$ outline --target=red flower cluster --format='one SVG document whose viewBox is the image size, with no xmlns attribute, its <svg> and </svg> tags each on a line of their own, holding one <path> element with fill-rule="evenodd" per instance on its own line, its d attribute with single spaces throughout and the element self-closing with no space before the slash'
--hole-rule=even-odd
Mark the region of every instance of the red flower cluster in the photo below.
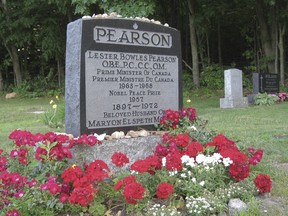
<svg viewBox="0 0 288 216">
<path fill-rule="evenodd" d="M 76 139 L 71 139 L 68 135 L 62 134 L 56 134 L 52 132 L 48 132 L 45 134 L 37 133 L 35 135 L 28 131 L 22 130 L 14 130 L 9 136 L 10 139 L 14 141 L 17 147 L 23 147 L 18 150 L 16 149 L 11 151 L 10 157 L 18 157 L 19 162 L 23 164 L 23 165 L 27 165 L 28 163 L 26 156 L 28 150 L 22 146 L 36 146 L 37 148 L 35 154 L 35 158 L 42 161 L 49 160 L 54 160 L 54 159 L 59 161 L 68 158 L 72 158 L 72 154 L 70 150 L 75 144 L 85 144 L 91 146 L 102 143 L 94 136 L 92 135 L 86 136 L 88 135 L 83 135 Z"/>
<path fill-rule="evenodd" d="M 205 146 L 205 147 L 210 146 L 215 147 L 215 151 L 218 151 L 219 153 L 224 150 L 227 149 L 234 149 L 238 150 L 238 149 L 234 141 L 230 140 L 222 134 L 218 134 L 218 135 L 214 137 L 212 142 L 208 142 Z"/>
<path fill-rule="evenodd" d="M 270 175 L 258 174 L 255 179 L 254 182 L 259 191 L 259 193 L 261 193 L 270 192 L 272 188 L 272 182 L 269 176 Z"/>
<path fill-rule="evenodd" d="M 173 137 L 174 136 L 167 136 L 165 133 L 161 139 L 166 141 L 165 144 L 159 144 L 157 145 L 155 150 L 155 154 L 161 157 L 164 157 L 171 153 L 174 154 L 174 152 L 177 152 L 183 156 L 183 155 L 187 155 L 191 157 L 196 157 L 198 153 L 203 153 L 204 149 L 202 145 L 198 142 L 191 140 L 190 136 L 187 134 L 179 134 Z"/>
<path fill-rule="evenodd" d="M 248 177 L 250 172 L 250 167 L 248 163 L 247 165 L 247 155 L 239 150 L 235 143 L 231 140 L 228 139 L 228 138 L 221 134 L 220 134 L 215 137 L 214 137 L 213 141 L 206 144 L 205 147 L 215 147 L 215 151 L 219 153 L 220 153 L 223 158 L 230 158 L 233 162 L 233 163 L 229 168 L 229 173 L 231 177 L 237 181 L 241 181 Z"/>
<path fill-rule="evenodd" d="M 145 188 L 139 183 L 135 182 L 130 184 L 129 184 L 124 187 L 124 190 L 123 194 L 125 198 L 127 203 L 132 204 L 137 204 L 138 200 L 140 200 L 142 199 L 145 192 Z"/>
<path fill-rule="evenodd" d="M 174 110 L 168 109 L 169 110 L 165 110 L 165 112 L 163 116 L 161 117 L 160 121 L 160 125 L 162 125 L 168 128 L 170 128 L 175 129 L 179 123 L 180 121 L 180 116 L 179 112 Z"/>
<path fill-rule="evenodd" d="M 203 153 L 204 152 L 204 148 L 203 148 L 202 144 L 198 143 L 200 142 L 192 141 L 192 143 L 191 141 L 187 147 L 186 152 L 185 150 L 185 155 L 188 155 L 189 157 L 193 157 L 195 158 L 199 153 Z"/>
<path fill-rule="evenodd" d="M 166 169 L 170 171 L 176 170 L 178 171 L 182 170 L 182 162 L 181 158 L 182 156 L 179 152 L 175 152 L 173 153 L 169 153 L 166 157 Z"/>
<path fill-rule="evenodd" d="M 110 171 L 106 163 L 101 160 L 95 160 L 86 167 L 85 172 L 83 172 L 81 168 L 75 165 L 68 168 L 62 173 L 61 177 L 66 184 L 64 188 L 62 184 L 61 193 L 59 198 L 62 203 L 64 203 L 68 200 L 70 204 L 75 204 L 75 203 L 79 204 L 83 206 L 87 206 L 91 201 L 99 189 L 93 186 L 98 184 L 96 183 L 109 177 L 108 172 Z M 71 194 L 70 192 L 70 188 L 66 186 L 68 183 L 72 183 L 73 186 Z"/>
<path fill-rule="evenodd" d="M 21 215 L 19 211 L 15 209 L 11 210 L 8 210 L 10 211 L 6 212 L 5 216 L 20 216 Z"/>
<path fill-rule="evenodd" d="M 18 147 L 25 145 L 31 146 L 35 146 L 35 144 L 36 140 L 35 140 L 33 135 L 30 131 L 22 130 L 15 130 L 9 135 L 9 139 L 13 140 Z"/>
<path fill-rule="evenodd" d="M 43 184 L 40 186 L 40 190 L 48 190 L 52 195 L 56 195 L 57 193 L 61 192 L 61 188 L 59 184 L 56 182 L 56 178 L 58 177 L 54 176 L 52 177 L 50 177 L 47 182 Z"/>
<path fill-rule="evenodd" d="M 168 199 L 171 194 L 173 194 L 174 190 L 173 185 L 169 183 L 164 182 L 160 183 L 157 187 L 156 194 L 159 199 Z"/>
<path fill-rule="evenodd" d="M 82 187 L 78 187 L 74 188 L 74 189 L 71 194 L 69 198 L 69 203 L 73 204 L 77 203 L 81 205 L 82 206 L 87 206 L 92 200 L 94 196 L 94 195 L 98 190 L 99 189 L 95 189 L 92 184 L 88 184 Z"/>
<path fill-rule="evenodd" d="M 130 175 L 128 176 L 127 176 L 123 179 L 118 181 L 114 187 L 115 190 L 118 190 L 123 189 L 123 194 L 125 198 L 127 203 L 132 204 L 137 204 L 138 200 L 144 199 L 143 198 L 143 196 L 145 192 L 145 188 L 142 185 L 142 184 L 136 182 L 136 180 L 135 176 Z"/>
<path fill-rule="evenodd" d="M 118 167 L 122 167 L 127 163 L 129 163 L 129 159 L 126 154 L 124 154 L 120 152 L 116 152 L 112 155 L 111 160 L 112 158 L 112 163 L 116 165 Z"/>
<path fill-rule="evenodd" d="M 231 164 L 229 168 L 229 172 L 230 176 L 236 180 L 237 181 L 241 181 L 248 177 L 249 176 L 250 168 L 248 164 L 244 163 L 237 163 L 239 162 Z"/>
<path fill-rule="evenodd" d="M 180 110 L 181 116 L 182 117 L 189 117 L 187 118 L 191 121 L 195 121 L 197 119 L 196 110 L 196 109 L 191 107 L 186 109 L 184 108 L 182 108 L 181 112 Z"/>
<path fill-rule="evenodd" d="M 81 178 L 83 177 L 83 172 L 81 168 L 80 167 L 75 165 L 76 166 L 72 165 L 74 166 L 69 167 L 63 171 L 63 174 L 62 172 L 61 177 L 65 183 L 68 183 L 77 181 Z"/>
<path fill-rule="evenodd" d="M 91 146 L 94 146 L 96 144 L 102 144 L 102 142 L 97 139 L 94 135 L 89 135 L 83 134 L 85 135 L 82 135 L 76 139 L 73 140 L 73 144 L 71 141 L 72 146 L 74 143 L 79 144 L 81 144 L 79 145 L 83 144 Z"/>
<path fill-rule="evenodd" d="M 138 172 L 141 173 L 147 172 L 153 175 L 154 175 L 156 170 L 160 170 L 162 167 L 162 162 L 161 158 L 155 155 L 156 156 L 149 156 L 146 158 L 142 160 L 138 160 L 131 165 L 130 168 L 130 169 Z"/>
<path fill-rule="evenodd" d="M 180 125 L 181 121 L 183 118 L 187 118 L 191 121 L 195 121 L 197 119 L 196 110 L 197 109 L 192 108 L 188 108 L 186 109 L 184 108 L 178 111 L 169 109 L 165 111 L 163 115 L 160 120 L 160 125 L 165 126 L 163 127 L 170 129 L 168 128 L 175 129 L 176 127 Z"/>
<path fill-rule="evenodd" d="M 0 173 L 0 183 L 1 181 L 0 189 L 1 187 L 0 194 L 0 208 L 4 207 L 2 206 L 4 205 L 8 205 L 10 202 L 10 198 L 14 197 L 19 198 L 23 196 L 24 194 L 24 189 L 27 187 L 31 187 L 35 185 L 31 182 L 28 181 L 26 176 L 23 176 L 16 172 L 12 173 L 10 173 L 6 170 L 5 170 Z"/>
<path fill-rule="evenodd" d="M 5 156 L 1 156 L 0 159 L 0 173 L 5 170 L 7 169 L 7 158 Z"/>
<path fill-rule="evenodd" d="M 17 157 L 18 157 L 18 160 L 21 164 L 26 165 L 28 164 L 27 159 L 27 157 L 28 149 L 27 149 L 23 147 L 22 147 L 18 150 L 12 150 L 10 153 L 10 157 L 14 158 Z"/>
<path fill-rule="evenodd" d="M 263 150 L 259 149 L 256 152 L 254 148 L 250 148 L 249 147 L 248 152 L 251 154 L 248 163 L 249 161 L 249 164 L 253 165 L 257 165 L 262 159 L 263 154 Z"/>
</svg>

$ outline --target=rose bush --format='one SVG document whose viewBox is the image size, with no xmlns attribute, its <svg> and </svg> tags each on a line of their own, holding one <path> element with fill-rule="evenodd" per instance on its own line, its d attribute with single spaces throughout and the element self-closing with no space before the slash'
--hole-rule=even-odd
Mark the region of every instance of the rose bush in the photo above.
<svg viewBox="0 0 288 216">
<path fill-rule="evenodd" d="M 264 150 L 251 148 L 241 151 L 234 142 L 221 134 L 203 133 L 204 129 L 199 127 L 195 109 L 189 108 L 178 111 L 167 110 L 160 122 L 161 127 L 171 131 L 162 135 L 162 141 L 156 146 L 154 154 L 140 160 L 131 162 L 130 170 L 117 173 L 112 173 L 106 163 L 101 160 L 96 160 L 88 164 L 71 164 L 70 162 L 73 157 L 71 149 L 76 145 L 84 145 L 91 146 L 102 143 L 94 136 L 83 135 L 77 138 L 72 138 L 64 134 L 57 134 L 50 132 L 43 134 L 20 130 L 13 131 L 9 137 L 14 143 L 15 147 L 9 154 L 0 149 L 0 203 L 1 215 L 60 215 L 66 213 L 78 214 L 83 213 L 94 215 L 108 215 L 115 209 L 154 215 L 169 214 L 179 215 L 192 213 L 199 215 L 216 214 L 226 210 L 229 199 L 234 198 L 239 198 L 245 201 L 250 197 L 262 193 L 270 192 L 272 188 L 272 181 L 268 175 L 259 173 L 255 179 L 254 166 L 261 162 Z M 124 153 L 115 151 L 111 159 L 115 166 L 120 167 L 129 162 L 129 158 Z"/>
</svg>

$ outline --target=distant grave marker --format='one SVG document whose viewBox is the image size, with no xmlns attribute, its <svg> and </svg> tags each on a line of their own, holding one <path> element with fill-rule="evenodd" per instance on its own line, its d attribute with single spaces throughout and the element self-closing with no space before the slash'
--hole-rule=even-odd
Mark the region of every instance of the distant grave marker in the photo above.
<svg viewBox="0 0 288 216">
<path fill-rule="evenodd" d="M 225 94 L 225 98 L 221 98 L 220 101 L 220 108 L 234 108 L 247 107 L 248 105 L 248 99 L 245 97 L 243 97 L 242 73 L 242 71 L 237 69 L 230 69 L 224 71 Z"/>
<path fill-rule="evenodd" d="M 253 94 L 248 95 L 249 104 L 250 103 L 254 103 L 254 98 L 258 93 L 262 93 L 267 92 L 265 93 L 272 94 L 279 93 L 279 76 L 278 74 L 264 73 L 253 73 Z"/>
<path fill-rule="evenodd" d="M 69 24 L 67 28 L 66 71 L 66 84 L 65 89 L 66 111 L 65 121 L 66 132 L 78 136 L 84 133 L 110 133 L 116 130 L 127 131 L 133 129 L 144 128 L 149 129 L 156 123 L 158 123 L 164 109 L 178 109 L 182 107 L 181 62 L 181 48 L 179 31 L 162 25 L 131 19 L 110 18 L 102 19 L 89 18 L 77 20 Z"/>
</svg>

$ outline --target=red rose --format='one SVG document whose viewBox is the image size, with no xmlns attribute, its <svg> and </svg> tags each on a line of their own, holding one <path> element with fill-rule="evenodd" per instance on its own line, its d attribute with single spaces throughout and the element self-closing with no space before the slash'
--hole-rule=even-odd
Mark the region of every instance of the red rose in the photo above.
<svg viewBox="0 0 288 216">
<path fill-rule="evenodd" d="M 169 183 L 167 183 L 163 182 L 159 184 L 157 188 L 156 194 L 159 199 L 168 199 L 169 197 L 174 191 L 173 185 Z"/>
<path fill-rule="evenodd" d="M 116 152 L 112 155 L 111 160 L 112 158 L 112 163 L 116 165 L 118 167 L 122 167 L 125 165 L 123 164 L 129 163 L 129 158 L 124 154 L 120 152 Z"/>
<path fill-rule="evenodd" d="M 259 191 L 259 193 L 261 193 L 270 192 L 272 188 L 272 182 L 269 176 L 270 175 L 258 174 L 254 181 L 255 184 Z"/>
</svg>

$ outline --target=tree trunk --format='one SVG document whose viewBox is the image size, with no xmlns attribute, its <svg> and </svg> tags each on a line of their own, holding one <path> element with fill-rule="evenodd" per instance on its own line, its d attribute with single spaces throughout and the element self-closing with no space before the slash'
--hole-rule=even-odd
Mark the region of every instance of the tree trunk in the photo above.
<svg viewBox="0 0 288 216">
<path fill-rule="evenodd" d="M 16 85 L 19 86 L 21 85 L 22 81 L 22 76 L 21 71 L 19 58 L 17 50 L 18 49 L 14 46 L 16 45 L 10 45 L 6 43 L 5 44 L 5 39 L 1 34 L 1 38 L 4 42 L 4 44 L 12 60 L 14 74 L 15 74 L 16 81 Z M 3 5 L 4 10 L 7 11 L 7 4 L 6 0 L 1 0 L 1 1 Z M 7 20 L 9 20 L 9 17 L 7 17 Z"/>
<path fill-rule="evenodd" d="M 0 91 L 1 93 L 4 89 L 4 85 L 2 73 L 0 70 Z"/>
<path fill-rule="evenodd" d="M 209 66 L 211 62 L 210 55 L 210 47 L 209 36 L 207 32 L 206 35 L 206 39 L 207 53 L 207 62 Z"/>
<path fill-rule="evenodd" d="M 61 82 L 63 82 L 64 78 L 64 63 L 61 57 L 57 57 L 56 62 L 57 60 L 57 66 L 58 82 L 58 86 L 61 87 Z"/>
<path fill-rule="evenodd" d="M 280 85 L 284 86 L 285 76 L 284 78 L 285 70 L 285 64 L 284 47 L 284 39 L 286 28 L 286 23 L 284 23 L 282 27 L 280 25 L 279 28 L 279 45 L 278 43 L 279 49 L 279 54 L 280 70 Z"/>
<path fill-rule="evenodd" d="M 222 64 L 222 51 L 221 46 L 222 48 L 221 41 L 221 26 L 219 18 L 217 24 L 217 29 L 218 45 L 218 62 L 221 66 Z"/>
<path fill-rule="evenodd" d="M 190 0 L 188 1 L 189 13 L 189 18 L 190 36 L 191 49 L 192 59 L 192 66 L 193 72 L 192 70 L 193 76 L 193 82 L 196 88 L 200 87 L 199 69 L 199 65 L 198 48 L 197 37 L 195 25 L 195 10 L 194 6 L 195 4 L 194 0 Z"/>
<path fill-rule="evenodd" d="M 16 81 L 16 85 L 19 86 L 22 84 L 22 75 L 20 67 L 20 63 L 18 55 L 17 49 L 16 47 L 12 45 L 11 48 L 11 55 L 12 55 L 11 57 L 13 65 L 13 70 L 15 75 Z"/>
<path fill-rule="evenodd" d="M 260 29 L 260 33 L 261 43 L 265 56 L 267 60 L 268 72 L 271 73 L 275 72 L 274 69 L 275 69 L 274 64 L 275 53 L 275 49 L 273 49 L 274 45 L 272 35 L 271 37 L 272 32 L 269 32 L 269 29 L 268 24 L 266 21 L 264 14 L 263 2 L 260 0 L 256 0 L 256 11 L 257 19 L 259 23 Z M 271 22 L 272 25 L 275 22 Z"/>
</svg>

